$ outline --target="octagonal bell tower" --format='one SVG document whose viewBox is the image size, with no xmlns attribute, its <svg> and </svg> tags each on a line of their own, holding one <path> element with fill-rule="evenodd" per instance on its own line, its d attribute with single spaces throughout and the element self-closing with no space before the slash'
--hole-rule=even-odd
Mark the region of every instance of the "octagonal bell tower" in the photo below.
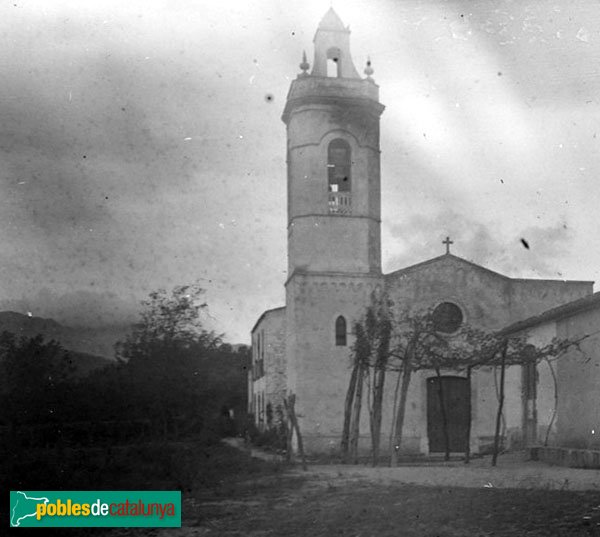
<svg viewBox="0 0 600 537">
<path fill-rule="evenodd" d="M 312 71 L 305 55 L 300 66 L 301 72 L 291 84 L 282 118 L 287 127 L 288 213 L 288 279 L 286 283 L 286 321 L 285 353 L 287 390 L 296 394 L 297 411 L 307 451 L 322 451 L 338 444 L 341 431 L 340 413 L 348 383 L 348 357 L 354 323 L 363 315 L 372 290 L 382 285 L 380 234 L 380 173 L 379 118 L 384 108 L 378 101 L 378 87 L 371 78 L 373 71 L 368 61 L 364 79 L 359 75 L 351 59 L 349 42 L 350 32 L 331 8 L 319 24 L 314 40 L 314 57 Z"/>
<path fill-rule="evenodd" d="M 379 118 L 385 107 L 379 103 L 378 87 L 370 76 L 373 72 L 367 61 L 366 78 L 361 78 L 352 61 L 349 41 L 350 31 L 331 8 L 321 21 L 314 37 L 314 56 L 312 72 L 305 56 L 300 66 L 302 72 L 291 84 L 282 118 L 287 127 L 288 211 L 288 274 L 320 272 L 379 273 L 381 268 L 380 225 L 380 171 Z"/>
</svg>

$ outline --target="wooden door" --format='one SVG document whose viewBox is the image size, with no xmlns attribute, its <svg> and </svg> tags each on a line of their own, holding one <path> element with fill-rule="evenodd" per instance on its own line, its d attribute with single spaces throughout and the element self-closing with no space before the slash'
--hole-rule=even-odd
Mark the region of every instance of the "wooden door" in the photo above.
<svg viewBox="0 0 600 537">
<path fill-rule="evenodd" d="M 466 438 L 470 409 L 469 399 L 470 395 L 469 379 L 461 377 L 446 376 L 440 377 L 435 376 L 427 379 L 427 412 L 429 447 L 429 452 L 445 452 L 445 440 L 443 422 L 443 416 L 440 395 L 440 384 L 447 424 L 450 452 L 465 452 Z"/>
</svg>

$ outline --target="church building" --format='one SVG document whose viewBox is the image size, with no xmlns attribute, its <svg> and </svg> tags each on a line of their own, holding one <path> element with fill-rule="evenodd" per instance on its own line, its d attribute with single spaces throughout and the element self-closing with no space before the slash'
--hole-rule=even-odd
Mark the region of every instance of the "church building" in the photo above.
<svg viewBox="0 0 600 537">
<path fill-rule="evenodd" d="M 339 449 L 343 423 L 344 402 L 350 375 L 354 323 L 362 318 L 375 290 L 383 291 L 406 311 L 438 310 L 448 322 L 441 330 L 450 335 L 465 323 L 491 332 L 593 293 L 593 282 L 511 278 L 451 254 L 451 241 L 447 238 L 443 255 L 383 275 L 381 269 L 381 242 L 380 118 L 384 111 L 369 61 L 361 76 L 350 55 L 350 32 L 333 9 L 329 9 L 316 29 L 312 66 L 304 55 L 298 76 L 291 83 L 282 118 L 287 130 L 288 271 L 285 306 L 263 312 L 252 330 L 253 367 L 249 377 L 249 409 L 260 429 L 270 425 L 287 392 L 296 394 L 296 411 L 307 453 L 328 453 Z M 474 370 L 469 384 L 463 372 L 444 371 L 442 379 L 451 398 L 448 420 L 452 451 L 462 451 L 465 408 L 470 404 L 472 453 L 485 451 L 493 437 L 497 401 L 495 371 L 490 368 Z M 441 417 L 435 407 L 435 372 L 421 371 L 414 375 L 409 391 L 401 451 L 427 454 L 444 451 Z M 507 396 L 504 414 L 506 437 L 522 435 L 524 425 L 523 402 L 526 385 L 521 368 L 510 368 L 507 378 Z M 389 388 L 385 397 L 382 438 L 389 434 L 394 387 Z M 367 411 L 361 428 L 364 449 L 369 447 Z"/>
</svg>

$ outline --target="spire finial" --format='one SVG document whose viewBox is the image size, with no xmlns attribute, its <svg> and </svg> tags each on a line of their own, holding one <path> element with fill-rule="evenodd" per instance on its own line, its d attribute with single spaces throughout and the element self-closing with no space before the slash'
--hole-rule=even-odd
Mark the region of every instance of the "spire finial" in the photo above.
<svg viewBox="0 0 600 537">
<path fill-rule="evenodd" d="M 364 70 L 364 72 L 367 76 L 368 79 L 371 79 L 371 76 L 374 72 L 373 67 L 372 69 L 370 57 L 369 55 L 367 58 L 366 66 Z"/>
<path fill-rule="evenodd" d="M 306 52 L 304 51 L 303 50 L 302 61 L 299 66 L 302 71 L 302 76 L 307 76 L 307 72 L 310 67 L 310 65 L 307 61 Z"/>
</svg>

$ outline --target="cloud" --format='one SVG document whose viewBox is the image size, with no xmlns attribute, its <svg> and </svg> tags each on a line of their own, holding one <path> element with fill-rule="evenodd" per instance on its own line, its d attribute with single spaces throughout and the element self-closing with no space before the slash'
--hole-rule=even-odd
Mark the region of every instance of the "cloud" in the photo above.
<svg viewBox="0 0 600 537">
<path fill-rule="evenodd" d="M 114 12 L 64 4 L 39 12 L 14 11 L 21 20 L 20 31 L 6 30 L 13 38 L 14 50 L 0 50 L 5 82 L 0 89 L 0 222 L 3 232 L 0 242 L 5 254 L 0 271 L 0 290 L 6 307 L 12 304 L 71 322 L 100 323 L 127 316 L 150 290 L 193 281 L 201 274 L 223 282 L 222 297 L 214 297 L 215 302 L 236 302 L 231 294 L 257 283 L 268 288 L 267 266 L 285 265 L 285 152 L 279 145 L 285 134 L 278 107 L 264 101 L 265 92 L 273 93 L 281 106 L 289 82 L 280 74 L 289 70 L 285 55 L 259 45 L 256 52 L 245 46 L 250 33 L 232 28 L 220 9 L 201 9 L 187 2 L 178 6 L 185 14 L 169 9 L 119 9 Z M 285 39 L 266 30 L 252 40 L 276 43 Z M 279 147 L 266 160 L 261 147 Z M 261 18 L 246 22 L 257 27 L 266 24 Z M 236 318 L 234 332 L 244 332 L 250 327 L 240 328 Z M 248 261 L 244 271 L 237 270 L 243 259 Z M 264 56 L 276 58 L 271 65 Z M 21 305 L 19 295 L 28 295 Z"/>
<path fill-rule="evenodd" d="M 0 244 L 0 297 L 8 300 L 26 296 L 29 306 L 98 322 L 136 308 L 148 291 L 206 278 L 208 304 L 223 330 L 242 340 L 263 308 L 281 305 L 286 264 L 285 127 L 279 120 L 290 82 L 295 77 L 303 48 L 312 59 L 311 42 L 317 22 L 329 6 L 318 0 L 283 5 L 272 0 L 258 4 L 239 1 L 207 2 L 147 0 L 91 2 L 31 0 L 0 5 L 0 31 L 6 44 L 0 51 L 3 79 L 0 89 Z M 510 275 L 557 277 L 571 245 L 578 252 L 565 272 L 573 277 L 597 272 L 600 244 L 592 217 L 600 200 L 596 182 L 600 165 L 596 132 L 600 83 L 594 67 L 600 62 L 599 38 L 590 32 L 586 43 L 575 38 L 580 27 L 590 28 L 599 17 L 592 3 L 575 9 L 485 2 L 375 2 L 349 1 L 336 8 L 352 30 L 352 52 L 358 71 L 370 52 L 386 111 L 382 118 L 383 243 L 387 267 L 395 268 L 444 253 L 441 241 L 448 234 L 455 240 L 452 251 Z M 522 248 L 520 237 L 526 237 L 532 249 Z"/>
<path fill-rule="evenodd" d="M 504 234 L 501 222 L 486 224 L 446 208 L 432 215 L 423 214 L 411 216 L 392 226 L 389 231 L 393 239 L 399 240 L 400 252 L 393 255 L 386 265 L 386 270 L 395 270 L 445 253 L 445 247 L 442 242 L 448 235 L 454 243 L 451 247 L 451 253 L 511 277 L 520 278 L 527 277 L 561 279 L 562 274 L 559 268 L 562 261 L 570 255 L 573 233 L 564 223 L 558 222 L 549 227 L 531 226 L 525 227 L 515 234 Z M 529 245 L 529 249 L 524 248 L 521 242 L 522 237 Z"/>
</svg>

